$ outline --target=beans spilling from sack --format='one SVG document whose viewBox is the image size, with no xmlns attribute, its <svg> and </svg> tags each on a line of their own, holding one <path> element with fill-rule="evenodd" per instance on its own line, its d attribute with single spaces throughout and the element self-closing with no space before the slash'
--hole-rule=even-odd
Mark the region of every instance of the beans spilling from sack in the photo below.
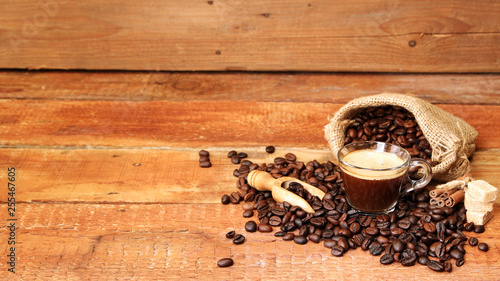
<svg viewBox="0 0 500 281">
<path fill-rule="evenodd" d="M 360 141 L 377 141 L 391 143 L 405 148 L 413 158 L 421 158 L 427 161 L 431 166 L 434 164 L 431 160 L 432 154 L 432 148 L 418 125 L 413 114 L 401 107 L 397 106 L 383 106 L 381 107 L 369 107 L 362 110 L 353 117 L 354 122 L 346 129 L 344 144 Z"/>
</svg>

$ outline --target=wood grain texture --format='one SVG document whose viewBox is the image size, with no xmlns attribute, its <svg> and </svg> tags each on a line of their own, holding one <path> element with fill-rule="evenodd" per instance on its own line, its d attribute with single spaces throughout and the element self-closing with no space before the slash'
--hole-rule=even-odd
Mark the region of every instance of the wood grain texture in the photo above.
<svg viewBox="0 0 500 281">
<path fill-rule="evenodd" d="M 33 202 L 48 203 L 52 202 L 99 203 L 149 203 L 219 203 L 222 195 L 237 191 L 236 184 L 237 179 L 233 175 L 233 170 L 240 167 L 232 163 L 226 154 L 231 150 L 248 153 L 250 162 L 259 163 L 273 163 L 274 158 L 292 152 L 302 161 L 306 162 L 314 160 L 324 163 L 332 159 L 332 153 L 328 148 L 317 150 L 278 146 L 275 154 L 267 154 L 263 146 L 255 148 L 225 147 L 206 148 L 211 154 L 212 168 L 199 168 L 198 149 L 27 149 L 1 149 L 0 154 L 4 167 L 15 167 L 18 171 L 16 201 L 21 202 Z M 485 180 L 495 186 L 500 187 L 500 149 L 484 149 L 476 152 L 473 157 L 471 174 L 474 178 Z M 0 193 L 0 202 L 7 202 L 7 193 Z M 0 181 L 6 181 L 6 174 L 0 174 Z M 495 201 L 500 204 L 500 197 Z M 431 186 L 438 184 L 433 182 Z"/>
<path fill-rule="evenodd" d="M 214 204 L 122 204 L 19 204 L 18 217 L 19 227 L 17 231 L 18 251 L 17 273 L 8 275 L 6 271 L 0 271 L 0 277 L 18 280 L 183 280 L 189 279 L 222 280 L 262 279 L 273 280 L 298 280 L 311 279 L 332 280 L 361 278 L 369 273 L 369 279 L 384 280 L 391 273 L 407 280 L 495 280 L 500 272 L 498 257 L 500 253 L 498 232 L 500 228 L 500 217 L 496 216 L 488 223 L 486 232 L 479 234 L 465 233 L 489 244 L 490 250 L 485 253 L 466 245 L 466 265 L 454 268 L 452 273 L 436 273 L 423 266 L 404 267 L 398 264 L 384 266 L 379 263 L 379 258 L 359 249 L 350 251 L 340 258 L 331 256 L 330 250 L 319 244 L 300 245 L 277 238 L 270 233 L 246 233 L 243 226 L 247 220 L 241 216 L 242 206 Z M 223 235 L 232 229 L 247 236 L 243 245 L 235 245 Z M 216 264 L 219 258 L 232 257 L 236 263 L 228 268 L 218 268 Z M 0 247 L 0 262 L 5 265 L 8 251 L 5 242 Z M 1 238 L 8 234 L 3 227 L 0 231 Z M 0 214 L 7 211 L 3 203 L 0 207 Z M 499 212 L 499 206 L 495 204 L 495 212 Z"/>
<path fill-rule="evenodd" d="M 7 99 L 101 100 L 120 101 L 140 101 L 157 100 L 180 101 L 249 101 L 346 103 L 355 98 L 387 92 L 407 93 L 437 104 L 483 104 L 500 105 L 500 74 L 386 74 L 364 73 L 258 73 L 232 72 L 153 72 L 35 71 L 28 72 L 20 71 L 0 71 L 0 98 Z"/>
<path fill-rule="evenodd" d="M 285 146 L 297 146 L 315 149 L 325 147 L 323 127 L 328 123 L 327 116 L 339 110 L 345 104 L 327 103 L 257 102 L 226 101 L 204 102 L 136 101 L 65 101 L 43 100 L 0 100 L 0 132 L 2 136 L 0 145 L 11 147 L 19 146 L 84 147 L 104 146 L 109 147 L 175 147 L 260 146 L 270 144 L 279 144 Z M 479 131 L 479 136 L 476 141 L 477 147 L 482 148 L 498 147 L 500 139 L 499 130 L 500 111 L 498 106 L 486 105 L 437 105 L 441 108 L 463 119 Z M 289 129 L 293 123 L 293 130 Z"/>
<path fill-rule="evenodd" d="M 425 72 L 499 72 L 498 47 L 500 40 L 499 20 L 500 4 L 489 1 L 422 1 L 416 2 L 392 1 L 345 1 L 335 2 L 320 0 L 306 2 L 298 0 L 254 1 L 249 5 L 247 1 L 220 0 L 216 1 L 192 0 L 188 1 L 172 0 L 167 1 L 149 0 L 140 2 L 112 0 L 105 3 L 96 0 L 70 4 L 66 1 L 51 0 L 41 3 L 31 0 L 4 2 L 0 13 L 0 68 L 57 69 L 199 70 L 330 71 Z"/>
</svg>

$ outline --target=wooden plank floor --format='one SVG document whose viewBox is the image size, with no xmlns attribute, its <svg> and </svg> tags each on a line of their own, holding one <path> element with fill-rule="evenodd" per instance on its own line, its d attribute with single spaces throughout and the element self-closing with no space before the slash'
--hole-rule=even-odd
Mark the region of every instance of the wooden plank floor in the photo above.
<svg viewBox="0 0 500 281">
<path fill-rule="evenodd" d="M 326 161 L 332 157 L 322 131 L 328 117 L 352 98 L 387 91 L 413 93 L 464 119 L 478 130 L 477 150 L 472 160 L 472 175 L 500 187 L 500 75 L 444 75 L 233 73 L 23 72 L 0 72 L 0 156 L 2 167 L 0 182 L 7 187 L 7 167 L 15 167 L 17 189 L 16 274 L 7 273 L 9 228 L 2 226 L 0 230 L 0 279 L 11 280 L 149 280 L 182 279 L 224 280 L 241 279 L 350 279 L 359 278 L 386 279 L 390 276 L 399 276 L 407 280 L 495 280 L 500 273 L 500 198 L 495 203 L 495 214 L 485 233 L 473 235 L 491 246 L 487 254 L 469 246 L 465 265 L 445 274 L 433 272 L 422 266 L 407 268 L 399 265 L 381 266 L 377 258 L 359 250 L 350 251 L 342 258 L 333 257 L 325 247 L 312 243 L 302 246 L 281 240 L 268 233 L 248 233 L 245 245 L 234 245 L 223 236 L 229 229 L 244 233 L 245 218 L 241 217 L 241 206 L 219 204 L 222 195 L 236 190 L 236 179 L 231 175 L 236 166 L 225 156 L 229 150 L 245 151 L 255 163 L 271 162 L 274 157 L 293 151 L 300 160 Z M 211 151 L 212 168 L 203 169 L 198 166 L 198 152 L 201 148 Z M 0 195 L 0 217 L 6 226 L 8 194 L 5 187 Z M 217 268 L 216 261 L 223 257 L 233 257 L 235 265 L 229 268 Z M 272 156 L 264 152 L 264 147 L 271 144 L 278 148 Z"/>
</svg>

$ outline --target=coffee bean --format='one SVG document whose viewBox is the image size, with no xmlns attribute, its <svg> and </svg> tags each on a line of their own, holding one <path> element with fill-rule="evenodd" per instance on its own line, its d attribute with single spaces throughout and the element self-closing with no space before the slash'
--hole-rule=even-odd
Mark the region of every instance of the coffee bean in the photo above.
<svg viewBox="0 0 500 281">
<path fill-rule="evenodd" d="M 233 259 L 229 258 L 224 258 L 220 259 L 217 263 L 217 265 L 220 267 L 229 267 L 233 265 L 234 263 Z"/>
<path fill-rule="evenodd" d="M 393 254 L 385 254 L 383 255 L 382 255 L 380 259 L 380 263 L 385 265 L 392 264 L 394 262 L 394 258 Z"/>
<path fill-rule="evenodd" d="M 308 241 L 306 237 L 301 235 L 296 236 L 294 237 L 294 241 L 295 243 L 303 245 L 303 244 L 307 244 L 307 240 Z"/>
<path fill-rule="evenodd" d="M 378 243 L 372 243 L 369 248 L 369 251 L 371 255 L 377 256 L 381 254 L 383 250 L 383 247 Z"/>
<path fill-rule="evenodd" d="M 235 238 L 234 237 L 236 233 L 234 230 L 232 231 L 230 231 L 226 233 L 225 237 L 229 239 Z"/>
<path fill-rule="evenodd" d="M 266 152 L 270 154 L 274 153 L 275 151 L 275 147 L 273 146 L 267 146 L 265 149 Z"/>
<path fill-rule="evenodd" d="M 202 161 L 204 162 L 200 162 L 199 165 L 201 168 L 208 168 L 212 166 L 210 161 Z"/>
<path fill-rule="evenodd" d="M 474 237 L 470 237 L 468 240 L 469 245 L 474 247 L 475 246 L 479 245 L 478 244 L 478 239 Z"/>
<path fill-rule="evenodd" d="M 291 232 L 288 232 L 290 233 L 286 233 L 283 237 L 283 240 L 288 241 L 294 240 L 295 236 L 295 234 Z"/>
<path fill-rule="evenodd" d="M 207 161 L 210 162 L 210 158 L 207 156 L 200 156 L 199 158 L 199 162 L 203 162 Z"/>
<path fill-rule="evenodd" d="M 202 156 L 209 157 L 209 152 L 205 150 L 200 150 L 199 152 L 199 156 Z"/>
<path fill-rule="evenodd" d="M 461 259 L 456 260 L 456 265 L 457 267 L 461 267 L 465 262 L 465 259 L 463 258 L 459 258 Z"/>
<path fill-rule="evenodd" d="M 234 204 L 238 204 L 241 200 L 242 199 L 239 193 L 237 192 L 232 192 L 229 198 L 231 203 Z"/>
<path fill-rule="evenodd" d="M 345 250 L 344 249 L 344 248 L 338 245 L 336 245 L 332 247 L 331 250 L 332 255 L 335 256 L 339 257 L 343 255 Z"/>
<path fill-rule="evenodd" d="M 476 225 L 474 228 L 474 232 L 477 233 L 483 233 L 485 231 L 485 227 L 482 225 Z"/>
<path fill-rule="evenodd" d="M 245 210 L 243 213 L 243 217 L 245 218 L 249 218 L 253 216 L 254 215 L 254 211 L 252 210 Z"/>
<path fill-rule="evenodd" d="M 484 252 L 487 252 L 489 250 L 489 246 L 486 243 L 482 242 L 478 244 L 478 249 Z"/>
<path fill-rule="evenodd" d="M 230 202 L 230 197 L 226 194 L 224 194 L 221 198 L 221 203 L 225 205 L 229 204 L 231 201 Z"/>
<path fill-rule="evenodd" d="M 237 234 L 233 240 L 233 243 L 239 245 L 239 244 L 243 244 L 245 241 L 245 237 L 241 234 Z"/>
<path fill-rule="evenodd" d="M 231 162 L 234 164 L 240 164 L 241 159 L 240 158 L 237 154 L 233 155 L 231 158 Z"/>
<path fill-rule="evenodd" d="M 332 248 L 332 247 L 337 245 L 337 241 L 330 239 L 325 239 L 324 242 L 324 246 L 327 248 Z"/>
<path fill-rule="evenodd" d="M 245 230 L 248 232 L 256 232 L 257 230 L 257 226 L 256 222 L 252 221 L 247 221 L 249 222 L 246 222 L 245 226 Z"/>
<path fill-rule="evenodd" d="M 273 231 L 273 228 L 268 224 L 261 224 L 263 223 L 259 224 L 258 228 L 257 228 L 259 232 L 264 232 L 262 233 L 271 232 Z"/>
<path fill-rule="evenodd" d="M 274 233 L 274 236 L 277 237 L 282 237 L 287 234 L 286 232 L 282 231 L 278 231 Z"/>
<path fill-rule="evenodd" d="M 439 272 L 443 272 L 444 270 L 444 266 L 441 262 L 433 260 L 429 260 L 427 263 L 427 265 L 431 270 Z"/>
<path fill-rule="evenodd" d="M 308 237 L 309 240 L 314 243 L 319 243 L 321 240 L 321 236 L 315 233 L 311 233 L 313 234 L 309 234 Z"/>
<path fill-rule="evenodd" d="M 280 226 L 282 221 L 280 217 L 275 215 L 274 215 L 269 218 L 269 225 L 273 226 L 277 227 L 275 226 Z"/>
<path fill-rule="evenodd" d="M 456 249 L 454 249 L 449 252 L 449 253 L 451 257 L 457 260 L 461 259 L 462 257 L 463 259 L 464 254 L 460 251 Z"/>
<path fill-rule="evenodd" d="M 426 256 L 420 256 L 417 261 L 419 264 L 423 265 L 427 265 L 427 263 L 428 263 L 430 259 Z"/>
<path fill-rule="evenodd" d="M 235 155 L 237 155 L 237 152 L 233 150 L 229 152 L 228 151 L 227 157 L 230 158 L 231 158 Z"/>
<path fill-rule="evenodd" d="M 395 239 L 392 241 L 392 245 L 395 252 L 399 252 L 399 253 L 404 251 L 405 247 L 405 242 L 404 244 L 401 240 L 397 239 Z"/>
</svg>

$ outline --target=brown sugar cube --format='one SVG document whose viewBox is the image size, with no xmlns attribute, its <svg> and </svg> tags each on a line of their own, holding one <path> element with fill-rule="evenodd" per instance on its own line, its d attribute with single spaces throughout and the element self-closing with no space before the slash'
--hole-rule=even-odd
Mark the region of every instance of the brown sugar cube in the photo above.
<svg viewBox="0 0 500 281">
<path fill-rule="evenodd" d="M 497 197 L 497 188 L 495 187 L 483 180 L 476 180 L 469 183 L 468 186 L 466 194 L 476 199 L 481 202 L 486 203 L 495 201 Z"/>
</svg>

